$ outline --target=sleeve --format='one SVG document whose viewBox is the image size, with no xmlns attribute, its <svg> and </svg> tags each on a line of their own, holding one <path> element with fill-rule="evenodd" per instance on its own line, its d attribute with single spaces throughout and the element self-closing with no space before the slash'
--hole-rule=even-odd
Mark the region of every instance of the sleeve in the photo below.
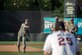
<svg viewBox="0 0 82 55">
<path fill-rule="evenodd" d="M 25 28 L 29 28 L 29 26 L 27 25 L 24 26 Z"/>
<path fill-rule="evenodd" d="M 77 32 L 77 27 L 78 26 L 74 25 L 73 32 Z"/>
<path fill-rule="evenodd" d="M 49 53 L 51 53 L 52 47 L 51 49 L 50 38 L 51 36 L 50 35 L 48 36 L 47 37 L 45 41 L 44 48 L 43 46 L 43 51 L 45 51 Z"/>
<path fill-rule="evenodd" d="M 78 40 L 75 38 L 76 50 L 76 52 L 79 52 L 80 50 L 80 48 Z"/>
<path fill-rule="evenodd" d="M 73 33 L 72 35 L 73 40 L 74 39 L 75 44 L 75 48 L 76 52 L 79 52 L 80 51 L 80 47 L 78 41 L 75 37 Z"/>
<path fill-rule="evenodd" d="M 80 50 L 80 48 L 78 40 L 77 39 L 76 48 L 76 52 L 79 52 Z"/>
</svg>

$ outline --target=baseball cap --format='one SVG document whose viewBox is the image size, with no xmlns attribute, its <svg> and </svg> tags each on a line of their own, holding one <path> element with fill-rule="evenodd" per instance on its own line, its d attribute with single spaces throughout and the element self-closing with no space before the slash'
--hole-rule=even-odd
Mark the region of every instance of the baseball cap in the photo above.
<svg viewBox="0 0 82 55">
<path fill-rule="evenodd" d="M 59 18 L 57 16 L 54 18 Z"/>
<path fill-rule="evenodd" d="M 71 17 L 70 21 L 74 21 L 73 17 L 72 19 Z"/>
<path fill-rule="evenodd" d="M 55 16 L 56 20 L 60 20 L 58 19 L 60 18 L 56 17 Z"/>
</svg>

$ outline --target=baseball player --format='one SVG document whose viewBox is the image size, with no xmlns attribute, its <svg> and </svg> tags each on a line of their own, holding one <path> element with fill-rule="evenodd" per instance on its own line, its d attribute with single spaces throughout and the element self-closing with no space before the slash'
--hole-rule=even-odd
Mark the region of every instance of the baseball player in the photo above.
<svg viewBox="0 0 82 55">
<path fill-rule="evenodd" d="M 70 32 L 74 34 L 76 38 L 77 27 L 74 23 L 74 19 L 72 19 L 74 18 L 70 19 L 69 31 Z"/>
<path fill-rule="evenodd" d="M 49 35 L 47 37 L 45 41 L 44 48 L 43 46 L 44 55 L 80 55 L 79 51 L 80 53 L 79 47 L 77 43 L 76 39 L 73 34 L 69 32 L 65 32 L 65 27 L 63 22 L 58 22 L 56 25 L 56 29 L 58 27 L 59 28 L 57 32 L 56 30 L 56 32 Z"/>
<path fill-rule="evenodd" d="M 80 44 L 81 38 L 80 36 L 77 36 L 78 43 Z"/>
<path fill-rule="evenodd" d="M 24 52 L 25 54 L 26 45 L 26 41 L 25 43 L 26 37 L 26 32 L 29 27 L 27 24 L 28 24 L 28 19 L 25 19 L 25 22 L 21 24 L 21 26 L 18 32 L 18 37 L 17 38 L 18 42 L 17 40 L 18 51 L 20 52 L 20 47 L 21 39 L 22 37 L 22 43 L 24 48 Z"/>
</svg>

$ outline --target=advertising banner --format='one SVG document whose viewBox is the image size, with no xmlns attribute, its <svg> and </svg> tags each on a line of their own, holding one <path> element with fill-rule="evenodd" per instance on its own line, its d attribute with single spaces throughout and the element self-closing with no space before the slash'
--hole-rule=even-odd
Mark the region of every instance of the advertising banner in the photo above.
<svg viewBox="0 0 82 55">
<path fill-rule="evenodd" d="M 77 25 L 78 31 L 75 33 L 78 34 L 82 34 L 82 18 L 74 18 L 74 23 L 76 27 Z M 64 18 L 64 21 L 66 25 L 70 25 L 69 22 L 70 24 L 70 20 L 73 18 Z"/>
<path fill-rule="evenodd" d="M 55 24 L 55 20 L 56 22 L 55 17 L 44 17 L 44 28 L 43 32 L 46 33 L 51 33 L 52 32 L 51 29 L 52 24 Z"/>
<path fill-rule="evenodd" d="M 82 34 L 82 18 L 78 18 L 78 34 Z"/>
<path fill-rule="evenodd" d="M 75 14 L 76 8 L 75 10 L 76 0 L 64 0 L 64 17 L 72 17 L 70 16 L 75 17 L 76 15 Z"/>
</svg>

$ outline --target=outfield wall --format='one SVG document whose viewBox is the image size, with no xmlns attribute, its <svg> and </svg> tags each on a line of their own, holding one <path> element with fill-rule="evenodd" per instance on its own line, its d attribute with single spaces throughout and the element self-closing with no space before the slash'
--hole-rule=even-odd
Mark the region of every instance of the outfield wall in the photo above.
<svg viewBox="0 0 82 55">
<path fill-rule="evenodd" d="M 28 38 L 27 36 L 26 40 L 29 41 L 45 41 L 46 38 L 48 34 L 38 33 L 30 33 L 30 37 Z M 11 33 L 10 34 L 6 33 L 7 34 L 0 34 L 0 41 L 17 41 L 17 34 Z M 78 35 L 81 37 L 81 43 L 82 41 L 82 35 Z M 30 39 L 29 40 L 29 38 L 30 38 Z"/>
<path fill-rule="evenodd" d="M 46 37 L 48 34 L 38 33 L 30 33 L 30 37 L 26 36 L 27 37 L 26 40 L 29 41 L 44 41 Z M 0 41 L 17 41 L 17 34 L 15 33 L 0 33 Z"/>
</svg>

